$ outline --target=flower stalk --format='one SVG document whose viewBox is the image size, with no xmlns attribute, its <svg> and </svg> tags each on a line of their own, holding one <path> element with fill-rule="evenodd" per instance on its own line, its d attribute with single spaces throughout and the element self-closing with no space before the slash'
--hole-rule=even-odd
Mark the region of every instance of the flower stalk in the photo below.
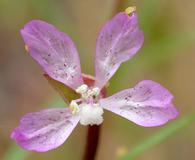
<svg viewBox="0 0 195 160">
<path fill-rule="evenodd" d="M 101 126 L 103 125 L 89 125 L 88 128 L 87 132 L 87 136 L 85 148 L 83 156 L 83 160 L 95 160 L 96 155 L 97 153 L 99 141 L 101 133 Z M 83 74 L 84 81 L 89 85 L 93 85 L 94 81 L 95 80 L 91 77 L 84 75 Z M 106 86 L 101 90 L 101 94 L 102 98 L 105 98 L 106 96 Z"/>
<path fill-rule="evenodd" d="M 93 126 L 88 126 L 88 128 L 87 139 L 85 148 L 84 153 L 83 160 L 95 160 L 95 158 L 97 151 L 99 142 L 101 127 L 101 125 L 91 125 Z"/>
</svg>

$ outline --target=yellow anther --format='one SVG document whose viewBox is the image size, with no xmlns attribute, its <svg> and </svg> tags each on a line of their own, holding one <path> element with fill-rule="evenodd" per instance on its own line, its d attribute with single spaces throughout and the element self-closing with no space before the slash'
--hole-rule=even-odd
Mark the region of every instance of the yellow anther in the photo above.
<svg viewBox="0 0 195 160">
<path fill-rule="evenodd" d="M 29 47 L 26 45 L 24 46 L 26 51 L 29 52 Z"/>
<path fill-rule="evenodd" d="M 136 11 L 136 6 L 133 6 L 129 7 L 125 9 L 125 13 L 129 15 L 133 12 Z"/>
<path fill-rule="evenodd" d="M 69 107 L 72 112 L 72 114 L 74 114 L 78 113 L 79 109 L 79 108 L 78 104 L 74 101 L 71 101 L 70 105 L 69 106 Z"/>
<path fill-rule="evenodd" d="M 70 109 L 73 115 L 75 115 L 77 113 L 77 109 L 71 106 Z"/>
<path fill-rule="evenodd" d="M 71 106 L 69 107 L 73 115 L 75 115 L 78 111 L 79 110 L 75 107 Z"/>
</svg>

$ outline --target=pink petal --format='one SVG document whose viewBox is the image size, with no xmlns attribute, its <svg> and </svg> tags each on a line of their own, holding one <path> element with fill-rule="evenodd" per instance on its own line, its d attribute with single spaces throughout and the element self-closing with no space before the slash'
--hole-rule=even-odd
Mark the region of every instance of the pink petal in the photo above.
<svg viewBox="0 0 195 160">
<path fill-rule="evenodd" d="M 76 49 L 73 42 L 72 41 L 66 34 L 59 31 L 53 26 L 52 25 L 42 21 L 38 20 L 34 20 L 25 25 L 25 27 L 21 30 L 21 34 L 27 46 L 27 50 L 29 51 L 31 56 L 41 65 L 47 74 L 56 80 L 57 80 L 67 85 L 73 89 L 75 89 L 83 83 L 81 72 L 79 57 Z"/>
<path fill-rule="evenodd" d="M 43 152 L 56 148 L 62 144 L 63 144 L 77 124 L 79 120 L 80 119 L 76 116 L 72 116 L 72 115 L 69 109 L 65 108 L 61 109 L 62 108 L 56 109 L 50 109 L 39 111 L 41 112 L 30 113 L 26 115 L 22 118 L 20 122 L 20 126 L 13 130 L 12 135 L 11 134 L 12 139 L 16 140 L 17 144 L 21 146 L 23 148 L 27 150 L 31 150 L 41 152 Z"/>
<path fill-rule="evenodd" d="M 95 62 L 96 84 L 96 86 L 102 88 L 106 83 L 113 75 L 119 67 L 121 63 L 126 61 L 133 57 L 143 44 L 144 38 L 142 31 L 140 31 L 138 24 L 137 14 L 135 12 L 130 16 L 125 13 L 121 12 L 122 13 L 119 13 L 115 16 L 109 21 L 103 27 L 101 31 L 97 40 L 96 53 Z"/>
<path fill-rule="evenodd" d="M 119 115 L 139 125 L 147 127 L 155 126 L 159 126 L 176 117 L 178 113 L 177 111 L 172 104 L 173 95 L 166 89 L 164 88 L 159 84 L 155 82 L 148 80 L 144 80 L 139 83 L 133 88 L 127 89 L 113 95 L 113 96 L 103 99 L 99 100 L 102 107 Z"/>
</svg>

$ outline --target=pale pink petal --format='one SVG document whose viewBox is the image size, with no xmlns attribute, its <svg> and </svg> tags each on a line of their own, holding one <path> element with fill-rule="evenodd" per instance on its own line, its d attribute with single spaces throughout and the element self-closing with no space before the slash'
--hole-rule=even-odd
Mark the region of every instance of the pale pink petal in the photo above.
<svg viewBox="0 0 195 160">
<path fill-rule="evenodd" d="M 46 73 L 54 79 L 59 81 L 67 85 L 73 89 L 75 89 L 83 83 L 81 72 L 79 57 L 76 49 L 73 42 L 72 41 L 68 35 L 59 31 L 53 26 L 52 25 L 42 21 L 38 20 L 34 20 L 25 25 L 25 27 L 21 30 L 21 34 L 24 40 L 27 47 L 27 49 L 32 57 L 41 65 Z"/>
<path fill-rule="evenodd" d="M 105 24 L 100 32 L 99 36 L 97 40 L 96 52 L 95 63 L 95 71 L 96 77 L 95 75 L 96 80 L 95 85 L 101 88 L 106 84 L 106 83 L 113 75 L 119 67 L 121 63 L 128 60 L 133 57 L 143 44 L 144 38 L 142 31 L 141 32 L 139 28 L 137 15 L 134 11 L 130 16 L 124 12 L 125 13 L 121 12 L 122 13 L 119 13 L 115 16 L 109 21 Z"/>
<path fill-rule="evenodd" d="M 23 148 L 27 150 L 31 150 L 40 152 L 44 152 L 58 147 L 59 146 L 64 143 L 64 142 L 69 136 L 77 124 L 79 120 L 79 117 L 75 116 L 73 116 L 68 108 L 62 108 L 64 109 L 58 108 L 54 109 L 50 109 L 39 111 L 41 112 L 30 113 L 26 115 L 21 119 L 19 127 L 18 127 L 13 131 L 11 136 L 17 143 L 19 145 Z"/>
<path fill-rule="evenodd" d="M 100 105 L 104 108 L 117 114 L 139 125 L 147 127 L 155 126 L 159 126 L 176 117 L 178 113 L 176 109 L 174 107 L 172 103 L 173 96 L 170 92 L 159 84 L 155 82 L 148 80 L 144 80 L 139 83 L 133 88 L 127 89 L 113 95 L 113 96 L 103 99 L 100 100 Z"/>
</svg>

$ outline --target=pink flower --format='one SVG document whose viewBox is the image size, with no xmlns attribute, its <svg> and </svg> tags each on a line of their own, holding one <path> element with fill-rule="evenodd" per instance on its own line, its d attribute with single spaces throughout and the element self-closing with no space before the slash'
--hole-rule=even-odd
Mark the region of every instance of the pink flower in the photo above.
<svg viewBox="0 0 195 160">
<path fill-rule="evenodd" d="M 74 90 L 81 95 L 79 99 L 72 100 L 68 108 L 59 108 L 43 110 L 39 112 L 26 114 L 21 120 L 19 125 L 12 133 L 11 137 L 24 149 L 44 152 L 55 148 L 63 144 L 78 123 L 79 122 L 83 125 L 100 125 L 103 121 L 103 109 L 113 112 L 139 125 L 146 127 L 150 127 L 162 125 L 176 117 L 178 113 L 172 103 L 173 97 L 171 93 L 159 84 L 150 80 L 144 80 L 140 82 L 133 88 L 127 89 L 106 98 L 102 96 L 102 91 L 105 85 L 114 74 L 122 63 L 132 58 L 142 46 L 144 39 L 143 34 L 138 25 L 137 13 L 134 11 L 129 14 L 125 12 L 119 13 L 106 23 L 101 30 L 97 40 L 95 60 L 95 77 L 93 85 L 84 84 L 83 76 L 82 76 L 79 58 L 78 54 L 73 42 L 66 34 L 59 31 L 52 25 L 39 20 L 34 20 L 25 25 L 25 27 L 20 31 L 30 54 L 41 66 L 46 73 L 53 79 L 60 82 Z"/>
</svg>

